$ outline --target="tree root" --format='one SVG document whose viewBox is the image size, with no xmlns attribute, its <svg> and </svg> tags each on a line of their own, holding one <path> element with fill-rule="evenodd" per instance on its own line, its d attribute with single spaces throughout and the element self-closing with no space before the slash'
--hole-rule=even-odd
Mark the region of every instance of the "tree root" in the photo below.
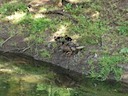
<svg viewBox="0 0 128 96">
<path fill-rule="evenodd" d="M 62 10 L 54 10 L 45 12 L 41 12 L 41 14 L 56 14 L 61 15 L 67 17 L 73 21 L 74 23 L 78 23 L 78 21 L 69 14 L 65 12 L 64 12 L 63 8 Z"/>
</svg>

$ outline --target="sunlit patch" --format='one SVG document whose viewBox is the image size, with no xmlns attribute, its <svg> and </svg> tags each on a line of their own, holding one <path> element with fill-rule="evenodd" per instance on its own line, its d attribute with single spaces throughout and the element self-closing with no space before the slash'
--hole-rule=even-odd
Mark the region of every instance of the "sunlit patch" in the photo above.
<svg viewBox="0 0 128 96">
<path fill-rule="evenodd" d="M 87 9 L 83 11 L 88 15 L 86 16 L 88 16 L 94 21 L 98 19 L 100 15 L 100 12 L 94 10 L 90 8 Z"/>
<path fill-rule="evenodd" d="M 11 23 L 16 23 L 20 21 L 21 19 L 22 21 L 22 18 L 27 14 L 23 12 L 15 12 L 14 14 L 6 17 L 7 20 L 13 22 Z"/>
<path fill-rule="evenodd" d="M 91 15 L 92 19 L 98 19 L 100 14 L 98 11 L 96 11 Z"/>
<path fill-rule="evenodd" d="M 10 74 L 14 72 L 13 70 L 9 69 L 0 69 L 0 73 L 6 73 Z"/>
<path fill-rule="evenodd" d="M 0 68 L 2 68 L 8 65 L 10 64 L 8 63 L 4 63 L 4 64 L 0 62 Z"/>
<path fill-rule="evenodd" d="M 79 3 L 86 2 L 90 2 L 92 0 L 68 0 L 69 2 L 74 3 Z"/>
<path fill-rule="evenodd" d="M 30 83 L 34 83 L 38 82 L 42 80 L 41 75 L 27 75 L 21 78 L 21 79 L 25 81 L 26 82 Z"/>
<path fill-rule="evenodd" d="M 45 15 L 41 14 L 38 14 L 34 15 L 35 20 L 36 19 L 38 18 L 42 18 L 47 17 Z"/>
<path fill-rule="evenodd" d="M 26 39 L 25 37 L 23 41 L 26 42 L 32 40 L 28 37 L 26 37 Z"/>
<path fill-rule="evenodd" d="M 57 29 L 59 30 L 52 35 L 54 36 L 61 36 L 66 34 L 67 30 L 67 26 L 62 25 Z M 49 41 L 52 42 L 54 41 L 54 38 L 53 38 Z"/>
<path fill-rule="evenodd" d="M 127 80 L 128 78 L 128 72 L 126 72 L 121 76 L 122 80 Z"/>
<path fill-rule="evenodd" d="M 71 37 L 75 40 L 74 42 L 78 41 L 76 40 L 80 38 L 79 34 L 76 34 Z"/>
<path fill-rule="evenodd" d="M 49 11 L 45 8 L 44 7 L 40 8 L 39 12 L 45 12 Z"/>
<path fill-rule="evenodd" d="M 15 3 L 19 1 L 16 0 L 12 0 L 8 3 L 12 4 L 10 3 Z"/>
</svg>

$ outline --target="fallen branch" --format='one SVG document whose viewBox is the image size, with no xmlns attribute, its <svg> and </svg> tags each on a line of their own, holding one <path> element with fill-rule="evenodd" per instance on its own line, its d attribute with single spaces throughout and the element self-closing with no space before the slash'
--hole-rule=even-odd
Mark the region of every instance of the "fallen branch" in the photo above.
<svg viewBox="0 0 128 96">
<path fill-rule="evenodd" d="M 5 43 L 9 41 L 11 39 L 19 33 L 17 33 L 7 38 L 1 45 L 1 47 L 3 47 Z"/>
<path fill-rule="evenodd" d="M 27 47 L 22 50 L 21 53 L 23 53 L 32 47 L 31 46 L 31 45 Z"/>
</svg>

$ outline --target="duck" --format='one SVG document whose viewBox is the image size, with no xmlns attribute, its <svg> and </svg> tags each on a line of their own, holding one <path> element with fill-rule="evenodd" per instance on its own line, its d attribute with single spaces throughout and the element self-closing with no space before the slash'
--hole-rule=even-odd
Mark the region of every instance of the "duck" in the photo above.
<svg viewBox="0 0 128 96">
<path fill-rule="evenodd" d="M 72 41 L 72 38 L 67 35 L 64 36 L 65 40 L 66 41 Z"/>
<path fill-rule="evenodd" d="M 72 38 L 67 35 L 63 36 L 58 36 L 56 37 L 55 35 L 54 40 L 56 41 L 57 45 L 61 52 L 62 51 L 64 53 L 69 54 L 67 55 L 72 55 L 75 51 L 75 53 L 84 48 L 86 46 L 80 46 L 72 42 Z"/>
</svg>

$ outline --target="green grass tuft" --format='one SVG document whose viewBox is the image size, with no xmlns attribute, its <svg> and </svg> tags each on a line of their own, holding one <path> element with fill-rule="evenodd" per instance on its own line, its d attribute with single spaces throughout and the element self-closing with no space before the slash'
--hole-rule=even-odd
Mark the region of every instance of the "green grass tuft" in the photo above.
<svg viewBox="0 0 128 96">
<path fill-rule="evenodd" d="M 127 62 L 126 59 L 126 57 L 122 56 L 104 56 L 100 58 L 99 59 L 98 66 L 100 67 L 98 69 L 94 66 L 93 61 L 90 61 L 89 63 L 91 66 L 91 72 L 90 73 L 91 77 L 97 78 L 99 80 L 106 80 L 110 74 L 113 74 L 114 75 L 116 80 L 120 80 L 121 76 L 123 72 L 122 68 L 117 67 L 117 64 L 121 63 L 122 61 Z"/>
<path fill-rule="evenodd" d="M 10 15 L 17 11 L 27 11 L 27 7 L 24 3 L 20 2 L 21 3 L 6 3 L 0 7 L 0 13 L 3 15 Z"/>
</svg>

